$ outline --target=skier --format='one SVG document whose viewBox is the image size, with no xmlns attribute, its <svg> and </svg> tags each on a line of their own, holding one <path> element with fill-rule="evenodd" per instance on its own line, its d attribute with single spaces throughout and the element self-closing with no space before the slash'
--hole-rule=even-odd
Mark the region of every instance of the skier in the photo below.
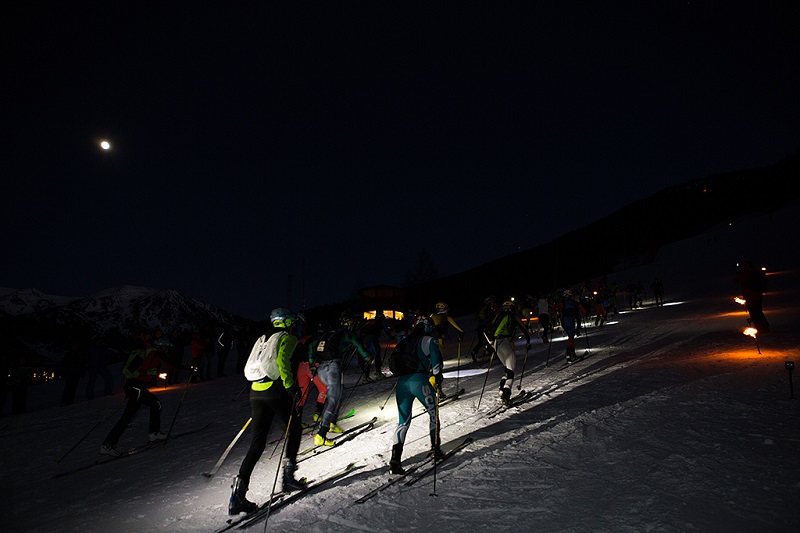
<svg viewBox="0 0 800 533">
<path fill-rule="evenodd" d="M 279 417 L 288 427 L 283 464 L 283 491 L 304 490 L 307 485 L 304 479 L 298 480 L 293 476 L 297 469 L 296 460 L 302 433 L 300 419 L 293 408 L 301 396 L 296 378 L 291 369 L 291 357 L 298 340 L 292 332 L 297 316 L 287 308 L 275 308 L 269 315 L 273 330 L 267 334 L 272 359 L 276 361 L 281 376 L 277 379 L 273 380 L 268 377 L 252 382 L 250 395 L 252 436 L 251 443 L 232 486 L 228 510 L 229 514 L 235 515 L 241 512 L 253 512 L 259 507 L 246 499 L 251 475 L 266 446 L 268 434 L 274 417 Z"/>
<path fill-rule="evenodd" d="M 740 268 L 733 281 L 740 284 L 742 291 L 742 296 L 745 300 L 750 319 L 754 327 L 757 328 L 759 333 L 766 333 L 770 331 L 770 326 L 763 312 L 763 294 L 767 289 L 767 277 L 763 270 L 759 270 L 755 268 L 751 261 L 744 261 L 739 264 Z"/>
<path fill-rule="evenodd" d="M 663 298 L 664 288 L 663 284 L 659 278 L 655 278 L 650 287 L 653 293 L 654 300 L 656 306 L 663 306 L 664 300 Z"/>
<path fill-rule="evenodd" d="M 482 308 L 475 314 L 476 322 L 476 343 L 470 352 L 473 362 L 478 363 L 477 355 L 479 350 L 483 349 L 484 353 L 488 353 L 491 347 L 484 334 L 494 319 L 498 312 L 494 297 L 490 296 L 485 299 Z"/>
<path fill-rule="evenodd" d="M 548 335 L 550 328 L 550 315 L 549 311 L 550 305 L 546 296 L 542 295 L 538 300 L 536 306 L 538 317 L 538 321 L 541 328 L 541 337 L 543 343 L 549 343 Z"/>
<path fill-rule="evenodd" d="M 312 372 L 308 359 L 308 345 L 313 335 L 304 335 L 298 331 L 298 335 L 299 339 L 292 356 L 292 365 L 293 369 L 297 367 L 298 384 L 300 388 L 301 397 L 296 407 L 296 410 L 301 420 L 305 402 L 309 394 L 311 383 L 317 388 L 317 396 L 315 404 L 315 412 L 312 418 L 315 423 L 320 422 L 327 395 L 327 389 L 324 383 L 316 373 L 316 369 Z M 326 327 L 319 325 L 318 333 L 324 331 Z M 302 429 L 306 429 L 309 425 L 301 423 Z"/>
<path fill-rule="evenodd" d="M 511 301 L 505 301 L 502 306 L 502 310 L 496 317 L 488 329 L 489 336 L 493 341 L 494 350 L 503 366 L 505 371 L 500 381 L 500 392 L 503 403 L 508 403 L 510 399 L 516 359 L 514 340 L 518 325 L 526 339 L 526 349 L 530 349 L 530 333 L 515 312 L 515 304 Z"/>
<path fill-rule="evenodd" d="M 368 361 L 371 357 L 364 347 L 358 342 L 356 336 L 344 326 L 334 329 L 328 328 L 310 341 L 308 348 L 308 362 L 310 367 L 322 381 L 327 389 L 327 397 L 317 433 L 314 437 L 314 445 L 319 446 L 333 446 L 335 442 L 327 438 L 328 431 L 340 434 L 343 430 L 336 425 L 343 397 L 343 359 L 350 349 L 355 349 L 363 361 Z"/>
<path fill-rule="evenodd" d="M 371 354 L 371 358 L 367 361 L 360 359 L 359 364 L 363 372 L 363 380 L 368 383 L 374 381 L 370 376 L 370 369 L 374 360 L 376 372 L 375 380 L 379 380 L 385 378 L 382 369 L 382 357 L 380 342 L 380 336 L 384 333 L 393 341 L 396 337 L 394 333 L 387 324 L 383 310 L 378 309 L 374 318 L 367 320 L 361 327 L 358 333 L 358 342 Z"/>
<path fill-rule="evenodd" d="M 561 313 L 561 324 L 568 338 L 566 352 L 566 358 L 568 365 L 575 361 L 575 344 L 574 342 L 576 327 L 581 318 L 579 303 L 575 300 L 571 289 L 566 289 L 563 294 L 563 299 L 559 305 Z"/>
<path fill-rule="evenodd" d="M 421 317 L 406 340 L 412 348 L 418 359 L 417 372 L 399 376 L 396 385 L 396 400 L 398 411 L 398 423 L 394 436 L 389 470 L 393 474 L 406 474 L 401 465 L 402 452 L 407 433 L 411 423 L 413 402 L 415 398 L 422 403 L 429 415 L 429 429 L 432 452 L 436 460 L 443 456 L 440 446 L 436 391 L 440 386 L 442 378 L 442 359 L 437 340 L 433 336 L 434 326 L 432 320 L 426 317 Z"/>
<path fill-rule="evenodd" d="M 123 389 L 128 400 L 126 407 L 121 417 L 103 441 L 100 447 L 99 453 L 114 456 L 122 456 L 121 452 L 115 448 L 122 434 L 129 425 L 142 405 L 150 408 L 148 441 L 153 442 L 166 439 L 167 435 L 160 432 L 161 403 L 148 389 L 153 386 L 158 378 L 159 366 L 162 364 L 172 367 L 169 357 L 162 351 L 153 346 L 152 339 L 149 333 L 143 332 L 139 338 L 141 348 L 133 349 L 122 370 L 125 379 Z M 182 367 L 183 370 L 190 370 L 190 367 Z"/>
<path fill-rule="evenodd" d="M 436 335 L 439 341 L 441 350 L 443 346 L 443 341 L 446 336 L 448 331 L 451 326 L 458 331 L 457 339 L 459 342 L 463 339 L 464 331 L 449 314 L 449 308 L 445 302 L 438 302 L 435 306 L 435 313 L 431 316 L 434 326 Z"/>
<path fill-rule="evenodd" d="M 463 340 L 464 334 L 463 330 L 449 314 L 449 306 L 444 302 L 438 302 L 435 306 L 436 313 L 431 316 L 434 327 L 434 331 L 439 343 L 440 353 L 444 353 L 444 340 L 451 326 L 458 332 L 457 339 L 459 343 Z M 440 398 L 445 400 L 446 396 L 440 387 Z"/>
<path fill-rule="evenodd" d="M 607 317 L 605 292 L 603 287 L 598 287 L 593 293 L 595 315 L 594 326 L 604 327 Z"/>
</svg>

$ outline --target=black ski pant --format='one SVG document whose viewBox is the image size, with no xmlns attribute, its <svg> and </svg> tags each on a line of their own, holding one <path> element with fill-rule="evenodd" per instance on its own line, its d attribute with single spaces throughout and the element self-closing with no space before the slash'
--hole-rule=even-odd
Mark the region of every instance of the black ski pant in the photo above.
<svg viewBox="0 0 800 533">
<path fill-rule="evenodd" d="M 289 424 L 288 438 L 286 444 L 285 457 L 295 464 L 302 434 L 301 422 L 298 416 L 291 416 L 293 409 L 293 401 L 280 381 L 274 381 L 268 390 L 261 391 L 251 390 L 250 396 L 252 421 L 251 425 L 252 437 L 250 446 L 239 470 L 239 476 L 249 482 L 250 477 L 257 463 L 266 447 L 269 431 L 273 421 L 276 416 L 283 422 L 284 427 Z"/>
<path fill-rule="evenodd" d="M 121 417 L 104 440 L 104 444 L 111 446 L 116 446 L 122 434 L 132 421 L 142 405 L 150 407 L 149 426 L 149 433 L 156 433 L 160 431 L 160 420 L 162 407 L 160 401 L 148 390 L 146 385 L 141 382 L 135 381 L 127 381 L 123 388 L 128 400 L 126 407 Z"/>
</svg>

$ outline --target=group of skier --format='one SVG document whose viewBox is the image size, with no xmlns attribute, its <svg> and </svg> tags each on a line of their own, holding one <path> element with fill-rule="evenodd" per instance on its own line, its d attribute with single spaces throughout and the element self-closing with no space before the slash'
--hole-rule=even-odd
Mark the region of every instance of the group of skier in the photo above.
<svg viewBox="0 0 800 533">
<path fill-rule="evenodd" d="M 392 473 L 403 474 L 402 453 L 411 421 L 414 398 L 418 399 L 428 413 L 431 453 L 436 458 L 442 457 L 438 411 L 439 402 L 447 397 L 442 389 L 444 344 L 453 329 L 460 348 L 465 332 L 451 315 L 446 302 L 438 302 L 430 315 L 417 312 L 411 313 L 409 325 L 394 330 L 388 327 L 380 309 L 375 318 L 363 325 L 353 314 L 343 313 L 337 325 L 321 323 L 311 332 L 305 317 L 286 308 L 276 308 L 271 313 L 268 328 L 257 341 L 243 370 L 249 381 L 251 412 L 251 442 L 232 485 L 228 511 L 230 515 L 257 510 L 257 505 L 246 498 L 252 473 L 265 449 L 273 421 L 278 418 L 286 430 L 281 466 L 283 491 L 304 490 L 306 481 L 296 478 L 297 460 L 304 425 L 302 411 L 313 385 L 317 390 L 313 423 L 314 446 L 327 447 L 337 444 L 328 434 L 343 432 L 337 423 L 344 398 L 343 373 L 355 356 L 361 370 L 359 381 L 371 382 L 370 367 L 375 364 L 375 379 L 385 378 L 379 336 L 385 333 L 390 341 L 398 340 L 395 351 L 402 345 L 413 357 L 412 370 L 396 377 L 395 396 L 399 420 L 394 433 L 389 468 Z M 555 297 L 526 298 L 523 312 L 513 300 L 507 300 L 498 306 L 493 296 L 486 299 L 476 315 L 476 337 L 470 352 L 473 362 L 478 362 L 480 352 L 495 358 L 504 368 L 499 384 L 501 403 L 509 404 L 516 369 L 516 340 L 525 337 L 526 350 L 530 350 L 533 320 L 538 324 L 536 334 L 547 343 L 557 322 L 567 335 L 566 357 L 569 363 L 576 356 L 574 339 L 589 308 L 571 289 L 566 289 Z M 167 438 L 160 430 L 161 404 L 148 389 L 147 381 L 162 364 L 173 364 L 159 357 L 160 351 L 144 336 L 141 348 L 134 350 L 124 368 L 126 375 L 125 391 L 129 400 L 128 407 L 101 446 L 101 454 L 118 455 L 115 445 L 141 404 L 150 407 L 150 442 Z M 593 298 L 597 325 L 603 325 L 606 315 L 602 286 Z M 263 354 L 260 360 L 253 361 L 255 352 Z M 179 370 L 195 370 L 180 365 Z"/>
</svg>

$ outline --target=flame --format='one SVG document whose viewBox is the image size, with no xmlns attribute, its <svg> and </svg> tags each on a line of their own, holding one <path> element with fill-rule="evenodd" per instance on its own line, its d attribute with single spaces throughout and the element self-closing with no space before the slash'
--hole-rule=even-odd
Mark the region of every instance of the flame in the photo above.
<svg viewBox="0 0 800 533">
<path fill-rule="evenodd" d="M 158 375 L 158 377 L 161 379 L 166 379 L 167 377 L 167 373 L 165 372 L 163 372 Z"/>
<path fill-rule="evenodd" d="M 735 302 L 740 304 L 742 305 L 746 305 L 746 300 L 741 297 L 735 297 L 734 300 Z"/>
<path fill-rule="evenodd" d="M 753 337 L 755 339 L 758 332 L 759 331 L 755 328 L 751 327 L 748 327 L 744 329 L 743 334 Z"/>
</svg>

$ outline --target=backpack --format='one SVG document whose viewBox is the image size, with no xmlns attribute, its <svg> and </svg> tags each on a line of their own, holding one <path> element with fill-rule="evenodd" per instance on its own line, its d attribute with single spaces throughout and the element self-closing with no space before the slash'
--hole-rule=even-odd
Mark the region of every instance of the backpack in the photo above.
<svg viewBox="0 0 800 533">
<path fill-rule="evenodd" d="M 255 342 L 247 361 L 244 370 L 244 374 L 247 379 L 254 382 L 259 381 L 276 380 L 281 377 L 280 370 L 277 363 L 278 345 L 281 338 L 288 333 L 284 331 L 279 331 L 269 336 L 263 335 Z"/>
<path fill-rule="evenodd" d="M 420 369 L 420 361 L 417 353 L 417 349 L 423 337 L 414 335 L 403 338 L 393 349 L 389 363 L 390 370 L 394 376 L 399 376 L 417 373 Z"/>
<path fill-rule="evenodd" d="M 316 343 L 314 350 L 314 361 L 328 361 L 336 359 L 340 357 L 339 348 L 342 336 L 347 329 L 340 329 L 338 330 L 330 331 L 323 334 Z"/>
</svg>

